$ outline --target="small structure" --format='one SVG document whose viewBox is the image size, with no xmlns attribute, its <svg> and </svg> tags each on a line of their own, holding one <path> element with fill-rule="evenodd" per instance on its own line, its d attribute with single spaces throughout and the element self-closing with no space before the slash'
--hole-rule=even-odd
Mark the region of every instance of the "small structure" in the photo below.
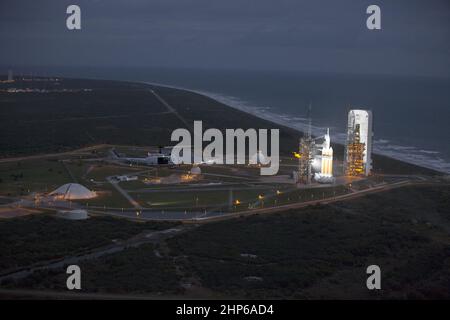
<svg viewBox="0 0 450 320">
<path fill-rule="evenodd" d="M 257 153 L 253 154 L 250 158 L 249 160 L 249 164 L 256 164 L 261 165 L 267 164 L 267 159 L 266 157 L 261 150 L 258 150 Z"/>
<path fill-rule="evenodd" d="M 58 212 L 58 216 L 65 219 L 72 220 L 84 220 L 88 219 L 89 216 L 86 210 L 80 209 L 75 209 L 77 210 L 72 210 L 66 211 L 62 210 Z"/>
<path fill-rule="evenodd" d="M 97 195 L 95 192 L 91 191 L 82 185 L 75 183 L 69 183 L 63 185 L 55 190 L 48 195 L 53 196 L 58 200 L 78 200 L 95 198 Z"/>
<path fill-rule="evenodd" d="M 139 179 L 137 178 L 139 177 L 135 176 L 120 175 L 115 177 L 118 181 L 135 181 Z"/>
<path fill-rule="evenodd" d="M 196 166 L 193 166 L 190 171 L 190 174 L 193 175 L 200 175 L 201 173 L 201 171 L 200 167 Z"/>
</svg>

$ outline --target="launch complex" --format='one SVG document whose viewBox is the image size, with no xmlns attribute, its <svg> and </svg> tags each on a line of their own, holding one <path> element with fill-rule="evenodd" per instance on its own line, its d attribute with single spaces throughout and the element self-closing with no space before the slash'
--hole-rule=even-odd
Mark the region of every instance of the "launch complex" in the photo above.
<svg viewBox="0 0 450 320">
<path fill-rule="evenodd" d="M 308 111 L 308 128 L 304 136 L 300 139 L 298 152 L 294 152 L 294 156 L 298 159 L 298 170 L 293 173 L 294 179 L 296 183 L 306 185 L 310 184 L 314 181 L 319 183 L 328 184 L 334 183 L 335 179 L 333 175 L 333 149 L 330 143 L 330 135 L 329 128 L 324 136 L 312 137 L 311 130 L 311 105 Z M 343 174 L 350 177 L 367 176 L 371 175 L 372 165 L 371 155 L 372 151 L 372 138 L 373 134 L 372 123 L 372 113 L 368 110 L 353 109 L 348 112 L 347 137 L 345 148 L 343 166 Z M 322 141 L 322 143 L 317 142 Z"/>
</svg>

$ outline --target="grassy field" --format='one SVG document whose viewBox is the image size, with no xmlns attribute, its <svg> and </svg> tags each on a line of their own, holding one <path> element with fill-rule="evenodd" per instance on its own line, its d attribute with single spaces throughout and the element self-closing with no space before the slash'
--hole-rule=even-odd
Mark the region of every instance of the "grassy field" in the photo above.
<svg viewBox="0 0 450 320">
<path fill-rule="evenodd" d="M 3 156 L 71 150 L 85 145 L 105 143 L 146 145 L 153 144 L 165 144 L 170 138 L 171 128 L 183 126 L 181 122 L 171 114 L 167 114 L 165 109 L 148 90 L 142 86 L 123 83 L 116 83 L 105 81 L 83 80 L 62 80 L 57 88 L 75 89 L 86 88 L 93 89 L 89 92 L 27 93 L 0 93 L 0 102 L 2 106 L 0 113 L 0 118 L 9 120 L 2 122 L 2 131 L 0 137 L 0 149 Z M 14 86 L 21 85 L 17 82 Z"/>
<path fill-rule="evenodd" d="M 188 298 L 190 290 L 180 290 L 180 276 L 209 292 L 205 297 L 219 295 L 238 298 L 313 299 L 450 299 L 450 216 L 449 205 L 450 187 L 409 187 L 371 195 L 360 199 L 323 206 L 317 206 L 270 215 L 254 216 L 207 224 L 160 243 L 156 247 L 144 246 L 95 260 L 83 266 L 87 276 L 85 291 L 143 293 L 178 293 L 180 298 Z M 39 288 L 63 288 L 65 273 L 61 271 L 50 274 L 40 274 L 8 286 Z M 382 291 L 369 291 L 366 287 L 366 267 L 372 264 L 380 265 L 382 275 Z"/>
<path fill-rule="evenodd" d="M 160 207 L 164 208 L 175 207 L 187 208 L 190 207 L 196 207 L 201 208 L 205 206 L 213 206 L 225 202 L 226 202 L 228 191 L 212 191 L 204 190 L 206 191 L 190 192 L 167 192 L 147 193 L 133 194 L 133 197 L 138 201 L 148 207 Z"/>
<path fill-rule="evenodd" d="M 13 196 L 24 195 L 37 191 L 45 191 L 49 192 L 55 189 L 65 183 L 71 182 L 70 177 L 61 163 L 55 160 L 29 160 L 27 161 L 0 163 L 0 194 L 3 195 Z"/>
<path fill-rule="evenodd" d="M 290 187 L 282 186 L 259 185 L 249 189 L 233 189 L 232 196 L 233 205 L 232 210 L 236 210 L 240 211 L 248 209 L 284 205 L 337 196 L 348 192 L 347 188 L 343 186 L 325 188 L 307 189 L 301 190 Z M 136 192 L 130 193 L 135 200 L 139 201 L 142 206 L 157 208 L 199 208 L 197 209 L 222 207 L 227 210 L 230 197 L 230 189 L 225 187 L 212 191 L 207 189 L 201 190 L 186 190 L 174 192 L 166 191 L 161 190 L 157 192 Z M 234 204 L 237 199 L 241 204 Z"/>
</svg>

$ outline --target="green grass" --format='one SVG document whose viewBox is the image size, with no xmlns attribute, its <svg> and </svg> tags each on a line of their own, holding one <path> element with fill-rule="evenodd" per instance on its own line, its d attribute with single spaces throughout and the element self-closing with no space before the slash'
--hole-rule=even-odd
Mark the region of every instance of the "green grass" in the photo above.
<svg viewBox="0 0 450 320">
<path fill-rule="evenodd" d="M 144 206 L 162 208 L 178 207 L 185 208 L 189 207 L 200 208 L 221 206 L 228 207 L 228 205 L 230 194 L 229 189 L 225 188 L 220 190 L 209 190 L 206 188 L 203 190 L 172 192 L 166 192 L 162 191 L 145 193 L 131 193 L 132 197 L 138 201 Z M 258 201 L 258 195 L 270 192 L 274 192 L 273 188 L 263 186 L 261 187 L 255 187 L 255 189 L 243 190 L 233 190 L 232 196 L 233 202 L 237 199 L 243 203 Z"/>
<path fill-rule="evenodd" d="M 123 189 L 128 190 L 133 190 L 140 189 L 148 187 L 146 184 L 141 181 L 143 180 L 136 180 L 132 181 L 123 181 L 119 182 L 119 184 Z M 141 179 L 141 177 L 138 178 Z"/>
<path fill-rule="evenodd" d="M 178 192 L 163 192 L 141 193 L 131 193 L 132 196 L 143 205 L 150 207 L 164 208 L 175 207 L 196 207 L 201 208 L 207 206 L 214 206 L 226 202 L 228 198 L 228 191 L 210 191 L 204 190 L 206 191 Z"/>
<path fill-rule="evenodd" d="M 91 164 L 87 163 L 80 159 L 81 160 L 69 161 L 65 161 L 65 165 L 67 168 L 78 182 L 80 183 L 84 180 L 83 178 L 90 165 Z"/>
<path fill-rule="evenodd" d="M 86 205 L 89 207 L 112 208 L 131 208 L 133 207 L 126 198 L 123 197 L 114 187 L 107 183 L 99 187 L 91 189 L 95 191 L 101 190 L 96 198 L 84 200 L 74 200 L 82 205 Z"/>
<path fill-rule="evenodd" d="M 14 196 L 26 194 L 33 192 L 49 192 L 55 189 L 65 183 L 72 182 L 67 172 L 61 163 L 55 160 L 28 160 L 27 161 L 0 163 L 0 194 Z"/>
</svg>

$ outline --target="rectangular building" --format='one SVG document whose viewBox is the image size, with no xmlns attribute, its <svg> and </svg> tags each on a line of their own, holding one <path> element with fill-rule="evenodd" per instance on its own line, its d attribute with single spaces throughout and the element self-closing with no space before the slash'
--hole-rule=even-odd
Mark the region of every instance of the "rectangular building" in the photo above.
<svg viewBox="0 0 450 320">
<path fill-rule="evenodd" d="M 357 143 L 364 146 L 362 153 L 363 171 L 361 174 L 367 176 L 371 173 L 372 165 L 371 153 L 372 155 L 373 121 L 372 112 L 369 110 L 363 110 L 355 109 L 349 111 L 348 115 L 347 138 L 345 158 L 345 164 L 346 172 L 355 172 L 349 169 L 356 165 L 350 162 L 355 159 L 354 154 L 355 150 L 350 147 Z"/>
</svg>

